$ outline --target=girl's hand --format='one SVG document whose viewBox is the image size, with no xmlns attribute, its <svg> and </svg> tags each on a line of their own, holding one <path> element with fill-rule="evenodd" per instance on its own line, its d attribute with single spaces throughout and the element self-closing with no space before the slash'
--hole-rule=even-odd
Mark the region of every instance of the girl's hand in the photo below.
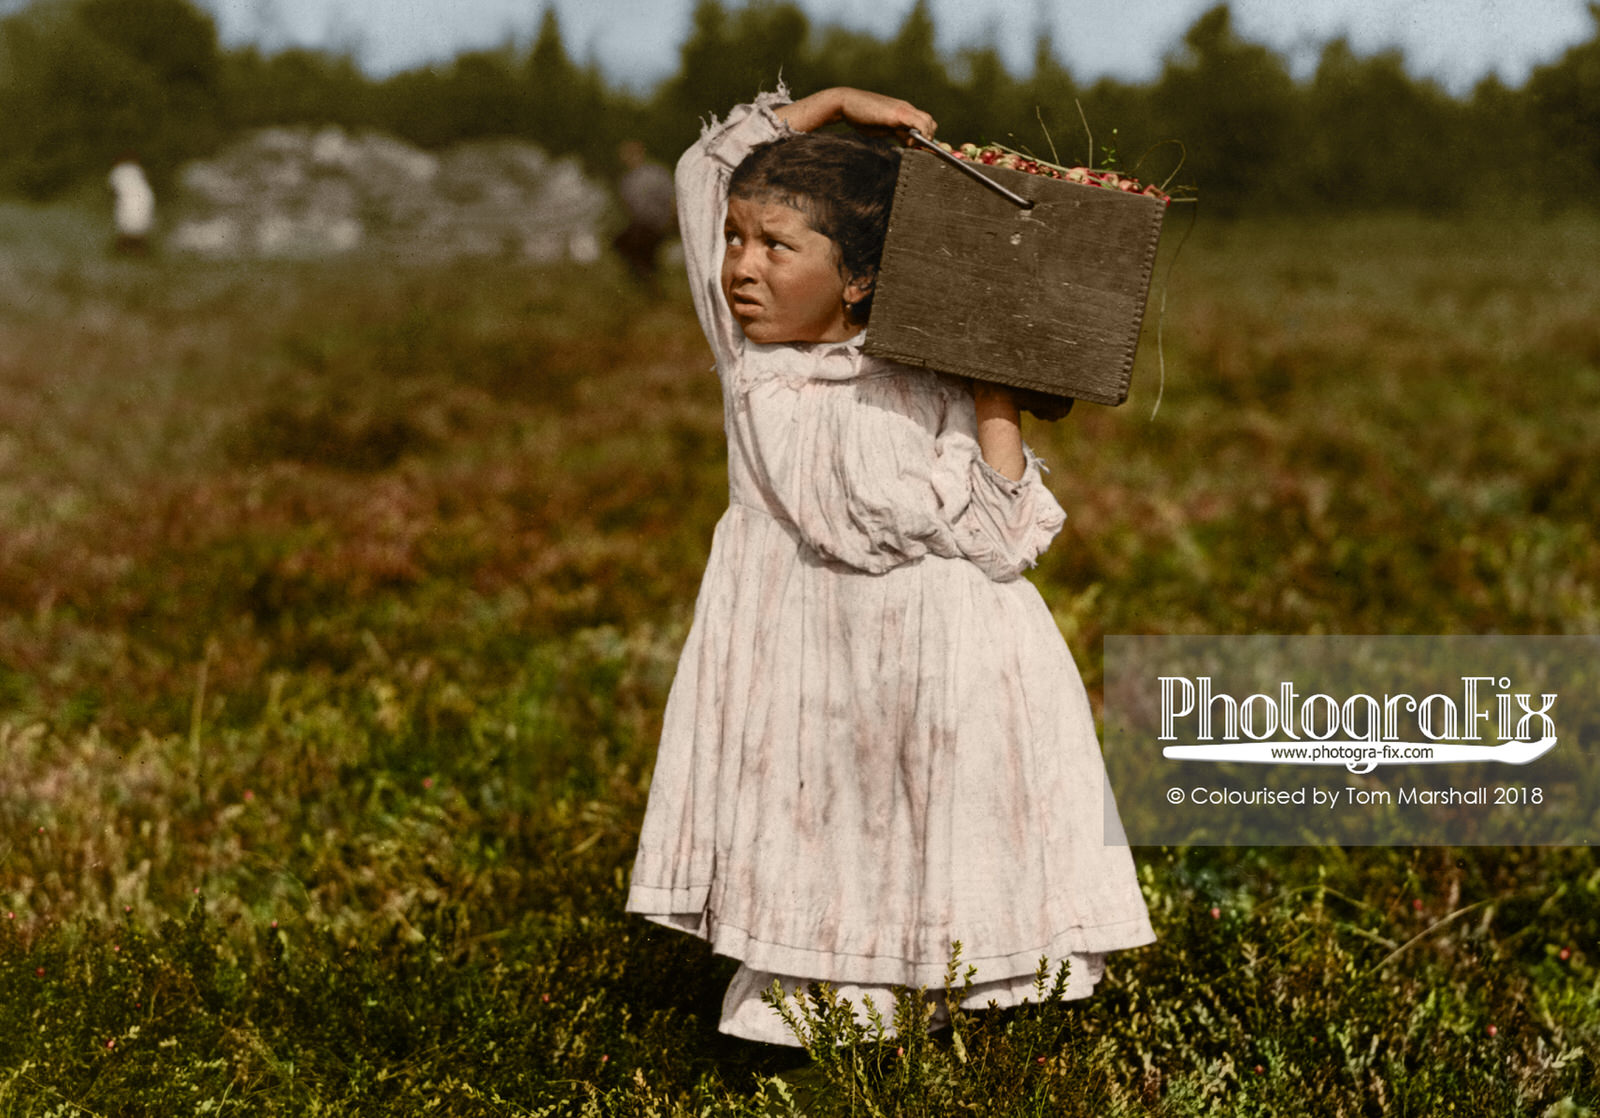
<svg viewBox="0 0 1600 1118">
<path fill-rule="evenodd" d="M 841 116 L 846 122 L 861 131 L 875 133 L 893 132 L 902 142 L 909 143 L 909 131 L 914 128 L 930 139 L 937 129 L 937 122 L 926 112 L 903 100 L 885 95 L 842 86 L 838 91 L 842 98 Z"/>
<path fill-rule="evenodd" d="M 862 132 L 879 134 L 892 133 L 905 143 L 909 143 L 909 131 L 914 129 L 931 138 L 937 129 L 937 123 L 929 114 L 898 98 L 850 87 L 834 87 L 814 94 L 776 110 L 777 115 L 797 131 L 808 132 L 842 120 Z"/>
<path fill-rule="evenodd" d="M 1018 389 L 1013 392 L 1018 408 L 1048 422 L 1059 421 L 1069 414 L 1075 402 L 1074 398 L 1055 396 L 1031 390 Z"/>
</svg>

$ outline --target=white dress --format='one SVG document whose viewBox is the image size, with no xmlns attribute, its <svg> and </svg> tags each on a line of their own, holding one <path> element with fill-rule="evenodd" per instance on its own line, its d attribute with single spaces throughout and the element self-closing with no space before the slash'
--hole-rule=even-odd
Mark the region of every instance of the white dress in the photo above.
<svg viewBox="0 0 1600 1118">
<path fill-rule="evenodd" d="M 1128 848 L 1104 842 L 1120 829 L 1081 677 L 1042 597 L 1020 574 L 1047 546 L 1065 520 L 1030 450 L 1023 479 L 1011 482 L 981 460 L 971 393 L 965 382 L 863 355 L 860 342 L 760 346 L 745 341 L 719 292 L 727 177 L 753 146 L 789 131 L 773 113 L 781 90 L 714 122 L 678 164 L 676 183 L 687 264 L 697 311 L 717 357 L 729 447 L 730 507 L 719 523 L 669 701 L 627 909 L 709 940 L 715 951 L 743 961 L 725 999 L 721 1031 L 774 1043 L 796 1042 L 758 995 L 777 975 L 789 991 L 807 981 L 828 981 L 857 1004 L 866 992 L 888 1017 L 892 985 L 941 987 L 954 940 L 978 971 L 970 1007 L 1013 1004 L 1030 995 L 1038 962 L 1071 960 L 1070 998 L 1090 994 L 1108 952 L 1155 940 Z"/>
</svg>

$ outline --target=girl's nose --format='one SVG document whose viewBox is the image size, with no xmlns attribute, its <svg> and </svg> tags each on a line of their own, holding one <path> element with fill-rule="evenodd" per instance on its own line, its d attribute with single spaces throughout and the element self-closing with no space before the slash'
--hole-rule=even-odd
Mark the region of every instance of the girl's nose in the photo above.
<svg viewBox="0 0 1600 1118">
<path fill-rule="evenodd" d="M 743 251 L 742 247 L 732 246 L 727 250 L 730 276 L 736 282 L 742 280 L 751 280 L 756 278 L 755 254 Z"/>
</svg>

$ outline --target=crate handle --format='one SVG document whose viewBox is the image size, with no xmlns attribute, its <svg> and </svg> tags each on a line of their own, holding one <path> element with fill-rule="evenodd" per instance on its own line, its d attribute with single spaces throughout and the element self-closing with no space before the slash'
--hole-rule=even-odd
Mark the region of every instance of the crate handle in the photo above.
<svg viewBox="0 0 1600 1118">
<path fill-rule="evenodd" d="M 910 139 L 950 164 L 1023 209 L 1029 209 L 1034 206 L 1034 202 L 1016 193 L 977 170 L 969 161 L 959 159 L 914 128 L 909 130 Z"/>
</svg>

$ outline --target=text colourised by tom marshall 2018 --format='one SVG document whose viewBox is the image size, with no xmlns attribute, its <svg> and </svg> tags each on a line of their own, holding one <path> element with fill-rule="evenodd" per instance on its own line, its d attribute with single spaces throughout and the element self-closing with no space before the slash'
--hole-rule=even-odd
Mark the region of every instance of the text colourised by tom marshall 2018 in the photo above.
<svg viewBox="0 0 1600 1118">
<path fill-rule="evenodd" d="M 1118 813 L 1107 813 L 1106 841 L 1169 845 L 1413 845 L 1590 844 L 1600 837 L 1600 637 L 1108 636 L 1105 643 L 1105 756 Z"/>
</svg>

